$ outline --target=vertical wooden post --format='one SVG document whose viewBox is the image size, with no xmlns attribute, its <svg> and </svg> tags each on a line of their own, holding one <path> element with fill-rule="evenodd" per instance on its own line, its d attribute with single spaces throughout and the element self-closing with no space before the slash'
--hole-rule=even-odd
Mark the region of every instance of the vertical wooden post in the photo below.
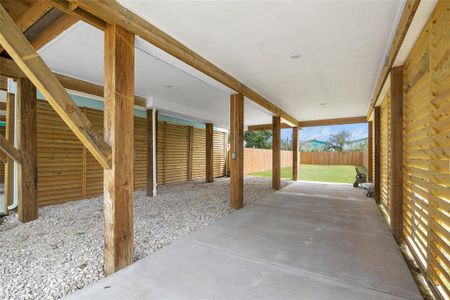
<svg viewBox="0 0 450 300">
<path fill-rule="evenodd" d="M 206 182 L 213 182 L 214 180 L 214 166 L 213 147 L 214 133 L 213 124 L 209 123 L 206 123 Z"/>
<path fill-rule="evenodd" d="M 105 32 L 105 51 L 104 74 L 105 81 L 104 92 L 105 98 L 104 121 L 104 134 L 106 143 L 112 147 L 112 170 L 104 170 L 104 196 L 105 218 L 105 246 L 104 269 L 106 276 L 132 263 L 133 257 L 133 165 L 134 120 L 133 115 L 134 93 L 134 35 L 119 26 L 107 24 Z"/>
<path fill-rule="evenodd" d="M 273 121 L 272 130 L 272 183 L 273 189 L 278 190 L 281 188 L 281 118 L 278 116 L 273 116 L 272 119 Z"/>
<path fill-rule="evenodd" d="M 83 149 L 82 147 L 82 197 L 84 200 L 87 196 L 87 171 L 88 173 L 87 165 L 88 163 L 87 158 L 88 152 L 87 148 L 83 145 L 82 144 Z M 88 108 L 85 107 L 81 108 L 81 110 L 87 117 L 87 109 Z"/>
<path fill-rule="evenodd" d="M 37 165 L 36 142 L 36 120 L 37 116 L 36 105 L 37 107 L 36 89 L 30 80 L 25 78 L 17 79 L 17 106 L 18 112 L 17 129 L 18 137 L 17 135 L 18 148 L 22 154 L 22 162 L 20 165 L 18 175 L 18 217 L 21 222 L 28 222 L 37 219 L 38 215 L 37 206 Z"/>
<path fill-rule="evenodd" d="M 293 156 L 292 173 L 292 180 L 297 181 L 298 179 L 298 167 L 299 163 L 298 159 L 299 155 L 298 146 L 298 132 L 299 128 L 297 127 L 293 127 L 292 130 L 292 152 Z"/>
<path fill-rule="evenodd" d="M 381 110 L 379 106 L 375 107 L 374 108 L 374 147 L 374 196 L 376 202 L 380 204 L 381 190 L 381 171 L 380 167 L 381 149 L 380 138 L 381 140 Z"/>
<path fill-rule="evenodd" d="M 373 121 L 369 121 L 368 124 L 368 180 L 369 182 L 373 182 Z"/>
<path fill-rule="evenodd" d="M 244 191 L 243 186 L 244 182 L 243 163 L 244 155 L 243 157 L 244 129 L 244 99 L 242 94 L 235 94 L 230 96 L 230 150 L 231 154 L 230 167 L 230 206 L 233 208 L 238 209 L 243 207 Z"/>
<path fill-rule="evenodd" d="M 8 212 L 7 206 L 12 204 L 14 200 L 14 161 L 11 157 L 7 156 L 7 162 L 5 166 L 5 174 L 4 191 L 5 203 L 6 207 L 5 210 L 7 214 Z M 15 112 L 14 108 L 15 100 L 15 94 L 9 93 L 7 94 L 6 109 L 6 125 L 5 138 L 13 144 L 14 144 L 14 128 L 15 118 L 14 116 Z"/>
<path fill-rule="evenodd" d="M 403 121 L 403 66 L 393 67 L 391 71 L 390 94 L 391 107 L 390 112 L 390 138 L 391 151 L 389 152 L 391 165 L 390 172 L 390 183 L 391 197 L 390 201 L 391 205 L 390 211 L 391 229 L 395 238 L 400 241 L 402 237 L 403 223 Z"/>
<path fill-rule="evenodd" d="M 147 141 L 146 145 L 147 147 L 146 151 L 147 157 L 147 165 L 146 188 L 146 195 L 150 197 L 154 197 L 154 167 L 155 169 L 154 160 L 154 140 L 153 142 L 154 136 L 154 109 L 147 109 L 146 130 L 146 135 Z"/>
</svg>

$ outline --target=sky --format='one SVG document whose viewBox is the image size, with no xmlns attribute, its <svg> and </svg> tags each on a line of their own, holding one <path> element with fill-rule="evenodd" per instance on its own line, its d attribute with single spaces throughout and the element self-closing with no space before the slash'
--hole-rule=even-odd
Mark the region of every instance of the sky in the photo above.
<svg viewBox="0 0 450 300">
<path fill-rule="evenodd" d="M 324 141 L 328 140 L 328 139 L 331 134 L 335 134 L 343 130 L 345 130 L 351 133 L 351 140 L 355 140 L 368 137 L 368 127 L 367 123 L 358 123 L 356 124 L 336 125 L 330 126 L 326 126 L 306 127 L 301 129 L 299 133 L 300 142 L 302 142 L 314 139 Z M 282 139 L 287 139 L 291 140 L 292 134 L 292 129 L 282 129 Z"/>
</svg>

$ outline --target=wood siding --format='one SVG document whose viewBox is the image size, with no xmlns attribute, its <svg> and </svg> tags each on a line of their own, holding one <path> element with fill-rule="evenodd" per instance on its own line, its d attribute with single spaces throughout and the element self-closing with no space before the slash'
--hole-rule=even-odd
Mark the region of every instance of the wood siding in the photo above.
<svg viewBox="0 0 450 300">
<path fill-rule="evenodd" d="M 403 141 L 403 162 L 404 166 L 403 179 L 403 216 L 404 237 L 428 281 L 434 286 L 434 291 L 444 299 L 450 297 L 450 163 L 450 5 L 450 1 L 440 1 L 405 63 L 404 74 Z"/>
<path fill-rule="evenodd" d="M 38 101 L 37 128 L 38 182 L 38 205 L 48 205 L 103 195 L 103 169 L 93 156 L 87 150 L 46 101 Z M 193 179 L 203 179 L 205 174 L 205 144 L 205 130 L 184 125 L 180 125 L 159 121 L 158 126 L 157 151 L 157 183 L 161 184 L 188 181 L 190 161 L 192 169 Z M 134 189 L 146 188 L 146 118 L 134 117 Z M 215 131 L 214 136 L 214 149 L 215 177 L 225 176 L 226 133 Z M 81 108 L 99 134 L 103 135 L 103 111 L 87 108 Z M 189 142 L 191 131 L 193 144 L 191 151 Z"/>
</svg>

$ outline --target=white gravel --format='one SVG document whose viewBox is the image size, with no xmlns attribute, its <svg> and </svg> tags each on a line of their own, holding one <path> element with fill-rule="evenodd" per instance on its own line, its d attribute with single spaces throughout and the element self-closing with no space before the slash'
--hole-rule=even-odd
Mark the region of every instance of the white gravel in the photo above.
<svg viewBox="0 0 450 300">
<path fill-rule="evenodd" d="M 104 276 L 102 269 L 103 257 L 103 196 L 57 205 L 39 208 L 39 219 L 25 224 L 19 223 L 15 214 L 5 218 L 0 226 L 0 299 L 57 299 L 93 283 Z M 214 222 L 220 218 L 233 212 L 229 207 L 229 178 L 218 178 L 214 183 L 194 182 L 165 186 L 161 186 L 158 197 L 147 198 L 144 191 L 135 191 L 135 260 L 140 259 L 184 236 L 189 232 L 197 230 Z M 270 178 L 246 177 L 245 184 L 245 199 L 246 203 L 260 199 L 273 192 Z"/>
</svg>

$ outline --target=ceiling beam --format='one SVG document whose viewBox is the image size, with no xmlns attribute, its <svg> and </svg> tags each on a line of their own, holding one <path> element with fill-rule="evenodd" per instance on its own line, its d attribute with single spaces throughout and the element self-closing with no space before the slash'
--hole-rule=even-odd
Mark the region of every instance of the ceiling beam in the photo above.
<svg viewBox="0 0 450 300">
<path fill-rule="evenodd" d="M 34 24 L 49 11 L 52 7 L 47 0 L 35 0 L 23 14 L 18 18 L 15 21 L 16 24 L 21 31 L 24 32 L 28 29 Z M 0 53 L 5 49 L 0 45 Z"/>
<path fill-rule="evenodd" d="M 398 25 L 390 48 L 384 65 L 377 82 L 377 84 L 368 109 L 367 118 L 370 118 L 373 109 L 375 105 L 392 67 L 402 44 L 412 21 L 416 11 L 420 3 L 420 0 L 407 0 L 407 1 Z"/>
<path fill-rule="evenodd" d="M 67 76 L 55 73 L 53 73 L 60 82 L 65 89 L 76 91 L 100 97 L 103 97 L 104 93 L 104 86 L 95 84 L 89 82 Z M 27 77 L 25 73 L 21 70 L 13 60 L 1 57 L 0 58 L 0 75 L 2 75 L 13 78 L 23 78 Z M 146 107 L 146 99 L 143 97 L 135 96 L 134 105 L 140 107 Z"/>
<path fill-rule="evenodd" d="M 54 39 L 63 32 L 69 28 L 76 23 L 79 19 L 71 15 L 64 14 L 61 16 L 36 35 L 31 41 L 32 46 L 37 50 L 38 50 Z"/>
<path fill-rule="evenodd" d="M 252 125 L 248 126 L 247 131 L 257 131 L 268 130 L 272 130 L 273 124 L 263 124 L 259 125 Z M 292 127 L 285 123 L 281 123 L 281 127 L 282 129 L 287 128 L 292 128 Z"/>
<path fill-rule="evenodd" d="M 83 9 L 108 23 L 119 25 L 157 47 L 187 64 L 191 66 L 251 100 L 269 111 L 273 114 L 280 117 L 287 123 L 293 126 L 297 126 L 298 122 L 295 118 L 287 113 L 264 97 L 245 85 L 241 82 L 196 53 L 142 18 L 128 10 L 117 2 L 113 1 L 99 0 L 95 1 L 85 0 L 71 0 L 66 3 L 75 3 L 77 3 L 77 9 Z"/>
<path fill-rule="evenodd" d="M 92 154 L 104 169 L 111 169 L 112 164 L 111 159 L 112 153 L 111 148 L 95 130 L 90 122 L 77 106 L 52 72 L 13 21 L 2 5 L 0 5 L 0 43 L 34 85 L 45 97 L 49 103 L 57 113 L 83 144 Z"/>
<path fill-rule="evenodd" d="M 52 6 L 56 8 L 85 22 L 103 31 L 105 30 L 106 26 L 106 22 L 92 14 L 84 10 L 73 3 L 65 0 L 47 0 Z"/>
<path fill-rule="evenodd" d="M 341 118 L 329 119 L 316 120 L 308 121 L 300 121 L 299 123 L 299 127 L 305 127 L 320 126 L 339 125 L 346 124 L 363 123 L 367 122 L 367 120 L 366 116 L 360 116 L 356 117 Z"/>
</svg>

